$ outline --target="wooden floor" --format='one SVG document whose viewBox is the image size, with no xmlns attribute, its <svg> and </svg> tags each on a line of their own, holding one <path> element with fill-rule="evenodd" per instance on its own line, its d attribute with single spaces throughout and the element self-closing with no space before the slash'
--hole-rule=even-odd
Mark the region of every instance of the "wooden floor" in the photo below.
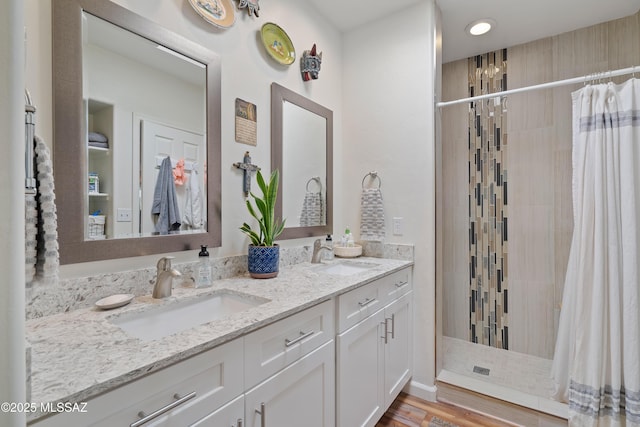
<svg viewBox="0 0 640 427">
<path fill-rule="evenodd" d="M 375 427 L 428 427 L 431 420 L 435 417 L 448 423 L 443 425 L 453 425 L 461 427 L 513 427 L 515 424 L 504 422 L 460 407 L 445 403 L 439 402 L 431 402 L 420 399 L 416 397 L 401 393 L 386 413 Z"/>
</svg>

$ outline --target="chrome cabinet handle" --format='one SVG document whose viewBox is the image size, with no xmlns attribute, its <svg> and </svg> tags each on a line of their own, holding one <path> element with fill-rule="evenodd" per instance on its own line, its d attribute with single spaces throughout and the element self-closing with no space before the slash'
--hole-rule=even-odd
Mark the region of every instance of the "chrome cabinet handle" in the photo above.
<svg viewBox="0 0 640 427">
<path fill-rule="evenodd" d="M 395 286 L 398 288 L 400 288 L 408 284 L 408 281 L 401 281 L 396 283 L 395 282 Z"/>
<path fill-rule="evenodd" d="M 194 391 L 182 397 L 177 393 L 173 396 L 176 400 L 159 409 L 148 415 L 141 411 L 137 414 L 141 419 L 131 424 L 130 423 L 130 427 L 137 427 L 141 426 L 163 414 L 192 399 L 196 397 L 196 392 Z"/>
<path fill-rule="evenodd" d="M 254 411 L 260 415 L 261 424 L 261 427 L 266 427 L 266 406 L 264 402 L 263 401 L 260 405 L 260 410 L 257 409 Z"/>
<path fill-rule="evenodd" d="M 312 336 L 315 332 L 316 331 L 312 331 L 305 333 L 302 331 L 300 331 L 300 336 L 292 340 L 286 339 L 285 340 L 285 347 L 289 347 L 303 340 L 308 337 Z"/>
<path fill-rule="evenodd" d="M 391 321 L 392 326 L 391 327 L 391 338 L 394 339 L 395 339 L 395 314 L 392 314 Z"/>
<path fill-rule="evenodd" d="M 374 298 L 367 298 L 363 301 L 358 302 L 359 306 L 363 308 L 364 307 L 378 300 Z"/>
<path fill-rule="evenodd" d="M 242 419 L 238 419 L 237 422 L 237 427 L 242 427 L 243 425 L 243 421 Z"/>
<path fill-rule="evenodd" d="M 388 344 L 388 324 L 387 320 L 389 319 L 385 319 L 385 321 L 380 323 L 384 325 L 384 332 L 383 336 L 380 337 L 384 339 L 384 343 L 387 344 Z"/>
</svg>

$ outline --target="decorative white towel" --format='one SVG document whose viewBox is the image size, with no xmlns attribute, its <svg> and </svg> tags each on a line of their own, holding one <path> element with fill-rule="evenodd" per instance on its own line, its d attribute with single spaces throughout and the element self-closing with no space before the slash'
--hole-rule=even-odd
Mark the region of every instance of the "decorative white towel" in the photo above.
<svg viewBox="0 0 640 427">
<path fill-rule="evenodd" d="M 35 144 L 37 195 L 25 195 L 25 214 L 26 226 L 25 230 L 26 248 L 26 283 L 37 282 L 47 284 L 56 282 L 58 278 L 59 262 L 57 223 L 57 212 L 55 202 L 55 190 L 51 158 L 48 146 L 36 135 Z"/>
<path fill-rule="evenodd" d="M 304 199 L 300 219 L 300 226 L 306 227 L 307 226 L 318 226 L 324 224 L 324 206 L 322 194 L 321 192 L 310 192 L 306 191 Z"/>
<path fill-rule="evenodd" d="M 385 222 L 382 195 L 379 188 L 363 188 L 361 199 L 361 225 L 360 238 L 364 241 L 383 241 L 385 236 Z"/>
<path fill-rule="evenodd" d="M 25 260 L 26 264 L 25 277 L 25 282 L 28 284 L 34 281 L 36 274 L 37 252 L 37 232 L 38 216 L 36 194 L 25 194 Z"/>
</svg>

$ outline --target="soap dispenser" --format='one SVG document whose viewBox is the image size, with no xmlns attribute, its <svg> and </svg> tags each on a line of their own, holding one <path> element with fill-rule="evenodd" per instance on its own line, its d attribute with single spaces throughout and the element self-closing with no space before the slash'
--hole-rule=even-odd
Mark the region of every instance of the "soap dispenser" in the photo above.
<svg viewBox="0 0 640 427">
<path fill-rule="evenodd" d="M 201 249 L 198 255 L 199 259 L 196 267 L 196 273 L 195 288 L 201 288 L 208 287 L 212 286 L 212 270 L 206 245 L 201 245 Z"/>
</svg>

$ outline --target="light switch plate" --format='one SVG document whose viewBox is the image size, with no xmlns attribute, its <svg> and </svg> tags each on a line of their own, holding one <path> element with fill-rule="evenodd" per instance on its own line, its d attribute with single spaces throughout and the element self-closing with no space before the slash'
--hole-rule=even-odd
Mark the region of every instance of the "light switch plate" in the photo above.
<svg viewBox="0 0 640 427">
<path fill-rule="evenodd" d="M 393 234 L 396 235 L 402 235 L 403 233 L 403 217 L 393 217 Z"/>
<path fill-rule="evenodd" d="M 132 210 L 129 208 L 118 208 L 117 211 L 117 222 L 131 222 L 132 220 Z"/>
</svg>

